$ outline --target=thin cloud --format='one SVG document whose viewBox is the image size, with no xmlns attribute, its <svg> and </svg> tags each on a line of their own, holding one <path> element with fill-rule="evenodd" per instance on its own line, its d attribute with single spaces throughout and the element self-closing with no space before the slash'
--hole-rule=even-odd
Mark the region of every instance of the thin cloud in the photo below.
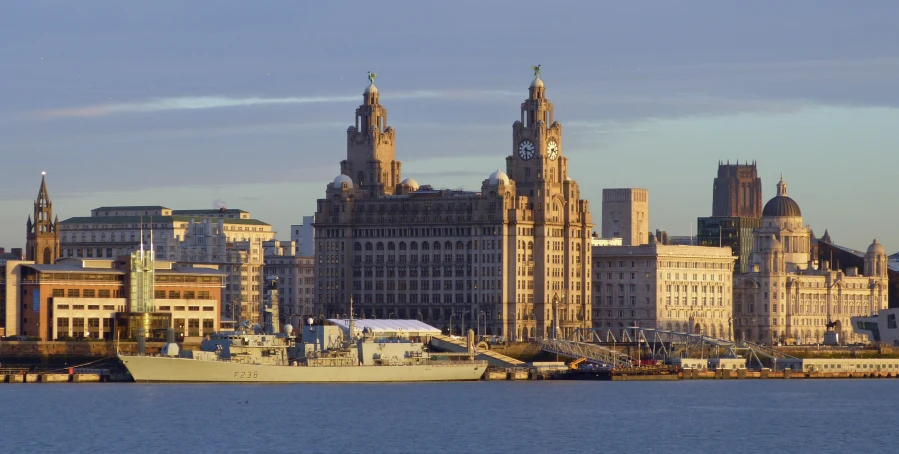
<svg viewBox="0 0 899 454">
<path fill-rule="evenodd" d="M 45 118 L 101 117 L 120 114 L 152 113 L 166 111 L 191 110 L 276 105 L 293 105 L 327 103 L 351 103 L 360 101 L 360 95 L 347 96 L 289 97 L 277 98 L 249 97 L 242 98 L 225 96 L 174 97 L 124 103 L 114 103 L 48 110 L 38 112 L 38 116 Z M 520 94 L 509 91 L 497 90 L 419 90 L 417 91 L 401 92 L 390 94 L 390 99 L 429 99 L 466 100 L 502 96 L 516 96 Z"/>
</svg>

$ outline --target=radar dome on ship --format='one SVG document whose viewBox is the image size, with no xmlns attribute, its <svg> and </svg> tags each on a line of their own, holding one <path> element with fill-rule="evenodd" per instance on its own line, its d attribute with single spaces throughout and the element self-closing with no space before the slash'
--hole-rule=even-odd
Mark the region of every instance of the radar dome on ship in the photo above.
<svg viewBox="0 0 899 454">
<path fill-rule="evenodd" d="M 307 319 L 307 324 L 311 326 L 312 325 L 314 324 L 314 319 L 310 317 L 310 318 Z"/>
<path fill-rule="evenodd" d="M 283 326 L 283 330 L 286 336 L 290 337 L 292 333 L 294 329 L 294 328 L 291 324 L 286 324 Z"/>
</svg>

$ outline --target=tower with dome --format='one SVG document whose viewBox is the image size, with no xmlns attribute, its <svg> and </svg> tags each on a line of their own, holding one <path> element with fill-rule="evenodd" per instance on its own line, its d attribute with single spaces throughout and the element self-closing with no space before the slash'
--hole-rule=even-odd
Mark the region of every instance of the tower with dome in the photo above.
<svg viewBox="0 0 899 454">
<path fill-rule="evenodd" d="M 810 253 L 811 229 L 803 223 L 802 213 L 798 203 L 787 195 L 787 185 L 782 175 L 777 185 L 777 195 L 767 202 L 763 210 L 761 224 L 753 233 L 754 241 L 747 272 L 734 275 L 734 328 L 737 340 L 748 340 L 765 343 L 788 343 L 811 344 L 823 342 L 825 332 L 829 329 L 836 331 L 844 342 L 864 342 L 865 336 L 852 332 L 850 317 L 872 315 L 887 307 L 887 286 L 886 255 L 882 246 L 875 239 L 865 254 L 864 269 L 852 268 L 836 269 L 827 261 L 818 262 Z"/>
<path fill-rule="evenodd" d="M 387 124 L 387 110 L 381 105 L 373 74 L 363 94 L 363 103 L 356 109 L 355 124 L 347 129 L 347 156 L 340 164 L 340 173 L 327 186 L 324 198 L 318 200 L 315 221 L 315 314 L 322 318 L 347 316 L 351 297 L 356 318 L 415 318 L 458 334 L 462 326 L 480 329 L 481 333 L 516 339 L 570 334 L 576 328 L 592 327 L 590 302 L 590 233 L 593 227 L 588 202 L 581 199 L 578 184 L 568 176 L 568 158 L 563 154 L 561 124 L 555 120 L 553 104 L 545 97 L 546 87 L 537 70 L 512 129 L 511 154 L 506 157 L 506 169 L 490 172 L 478 191 L 440 189 L 401 175 L 402 166 L 395 153 L 396 130 Z"/>
</svg>

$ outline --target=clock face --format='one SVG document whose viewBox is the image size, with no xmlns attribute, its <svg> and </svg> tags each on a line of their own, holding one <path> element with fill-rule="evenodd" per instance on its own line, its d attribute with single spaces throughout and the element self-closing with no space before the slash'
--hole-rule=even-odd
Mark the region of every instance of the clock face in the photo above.
<svg viewBox="0 0 899 454">
<path fill-rule="evenodd" d="M 554 160 L 558 158 L 558 146 L 557 144 L 554 140 L 550 140 L 547 144 L 547 156 L 552 160 Z"/>
<path fill-rule="evenodd" d="M 518 153 L 520 158 L 524 160 L 528 160 L 534 157 L 536 148 L 533 142 L 526 139 L 521 141 L 518 148 Z"/>
</svg>

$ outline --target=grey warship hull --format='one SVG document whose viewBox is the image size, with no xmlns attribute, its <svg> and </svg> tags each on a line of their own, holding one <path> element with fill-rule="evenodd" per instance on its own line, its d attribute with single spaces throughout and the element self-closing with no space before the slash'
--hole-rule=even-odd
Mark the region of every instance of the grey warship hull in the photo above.
<svg viewBox="0 0 899 454">
<path fill-rule="evenodd" d="M 333 383 L 467 381 L 479 380 L 486 370 L 487 364 L 482 362 L 423 364 L 407 365 L 311 366 L 257 365 L 226 361 L 209 361 L 186 358 L 155 356 L 118 356 L 136 382 L 220 382 L 243 383 Z"/>
</svg>

